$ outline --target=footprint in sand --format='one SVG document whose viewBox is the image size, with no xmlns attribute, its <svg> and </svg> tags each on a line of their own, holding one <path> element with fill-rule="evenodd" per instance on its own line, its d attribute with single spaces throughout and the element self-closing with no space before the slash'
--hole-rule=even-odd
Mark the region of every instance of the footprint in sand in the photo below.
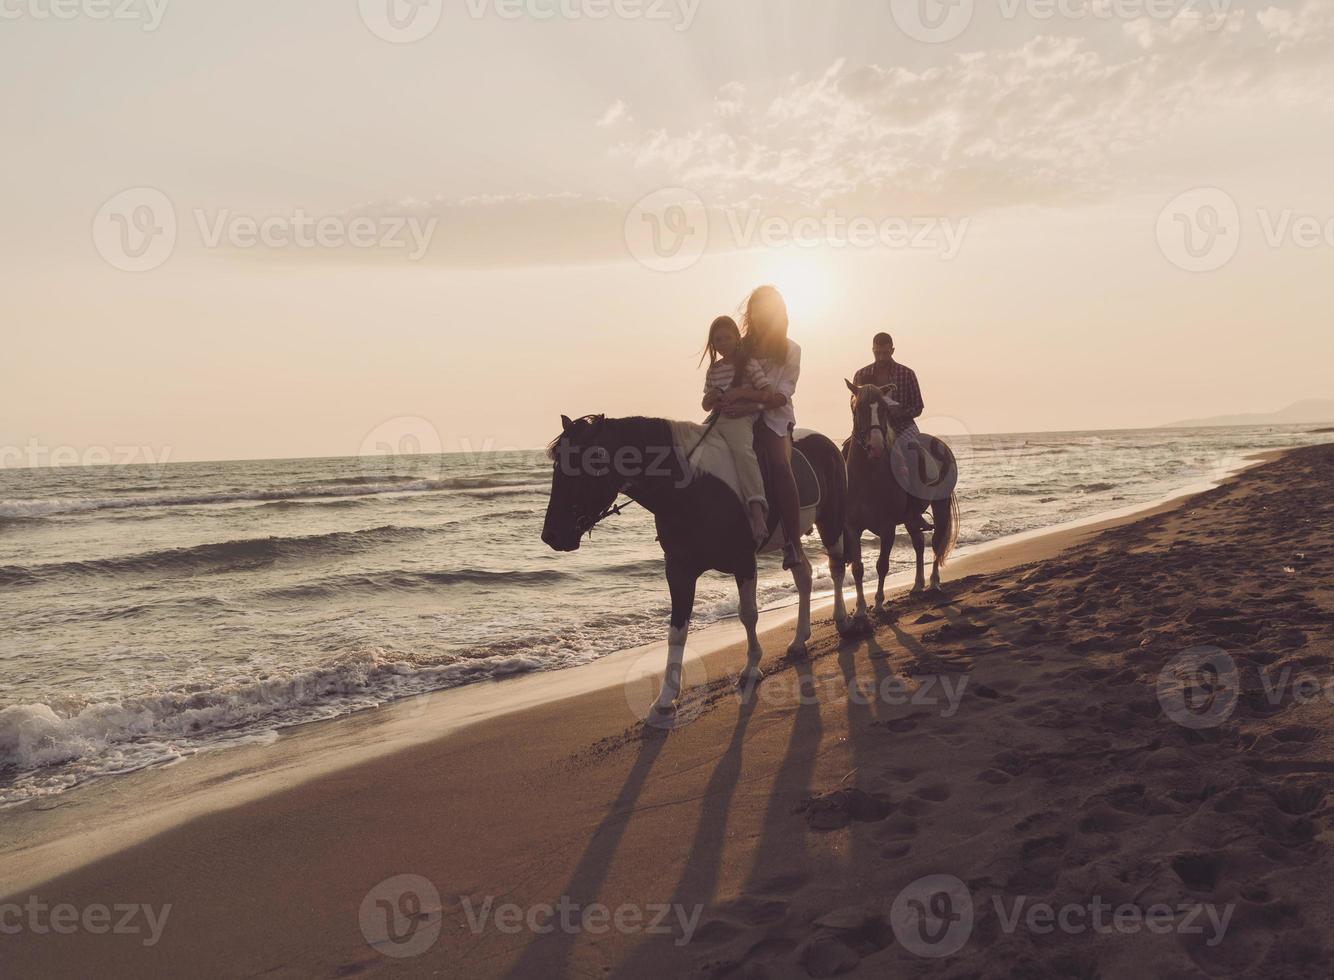
<svg viewBox="0 0 1334 980">
<path fill-rule="evenodd" d="M 925 770 L 912 767 L 890 767 L 883 770 L 884 773 L 898 780 L 906 782 L 911 782 L 923 773 Z"/>
<path fill-rule="evenodd" d="M 1326 789 L 1322 786 L 1313 783 L 1295 782 L 1276 788 L 1270 788 L 1269 792 L 1275 803 L 1284 813 L 1295 816 L 1311 814 L 1321 807 L 1326 796 Z"/>
<path fill-rule="evenodd" d="M 1191 852 L 1175 856 L 1170 863 L 1171 868 L 1186 887 L 1192 890 L 1202 892 L 1212 892 L 1216 887 L 1224 866 L 1224 859 L 1221 852 Z"/>
<path fill-rule="evenodd" d="M 876 830 L 876 836 L 882 840 L 893 840 L 906 837 L 915 837 L 919 832 L 919 825 L 917 821 L 908 815 L 900 813 L 893 815 L 884 821 Z"/>
<path fill-rule="evenodd" d="M 701 923 L 693 934 L 693 941 L 708 945 L 714 945 L 730 941 L 742 932 L 741 927 L 724 919 L 713 919 Z"/>
<path fill-rule="evenodd" d="M 952 794 L 952 789 L 948 784 L 939 783 L 923 787 L 917 790 L 915 795 L 924 800 L 931 802 L 943 802 L 948 800 Z"/>
<path fill-rule="evenodd" d="M 918 721 L 916 716 L 909 716 L 904 718 L 888 720 L 881 722 L 872 722 L 873 726 L 883 727 L 889 731 L 900 734 L 913 731 L 918 726 Z"/>
<path fill-rule="evenodd" d="M 759 883 L 756 890 L 759 894 L 787 895 L 794 893 L 807 884 L 810 875 L 802 872 L 793 872 L 777 874 Z"/>
<path fill-rule="evenodd" d="M 739 898 L 727 907 L 727 911 L 732 915 L 753 926 L 767 925 L 780 920 L 786 915 L 788 904 L 787 899 L 758 897 L 746 895 Z"/>
</svg>

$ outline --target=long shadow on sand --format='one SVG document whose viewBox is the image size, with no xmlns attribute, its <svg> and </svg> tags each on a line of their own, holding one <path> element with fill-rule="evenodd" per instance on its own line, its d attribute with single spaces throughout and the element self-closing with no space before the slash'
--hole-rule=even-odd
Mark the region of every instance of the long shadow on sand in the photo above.
<svg viewBox="0 0 1334 980">
<path fill-rule="evenodd" d="M 639 753 L 619 793 L 601 822 L 591 835 L 588 845 L 562 893 L 575 906 L 582 907 L 597 901 L 621 840 L 635 811 L 635 804 L 643 790 L 653 766 L 666 742 L 666 733 L 648 732 L 640 742 Z M 505 976 L 512 978 L 545 978 L 565 975 L 566 960 L 578 934 L 554 928 L 551 932 L 539 935 L 527 946 L 519 959 Z"/>
</svg>

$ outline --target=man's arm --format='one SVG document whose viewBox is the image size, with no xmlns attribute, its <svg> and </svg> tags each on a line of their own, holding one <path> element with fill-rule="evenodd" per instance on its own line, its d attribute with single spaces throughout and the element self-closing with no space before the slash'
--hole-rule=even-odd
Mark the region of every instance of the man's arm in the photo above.
<svg viewBox="0 0 1334 980">
<path fill-rule="evenodd" d="M 903 421 L 910 421 L 920 417 L 925 408 L 918 381 L 915 374 L 911 369 L 905 368 L 902 386 L 895 396 L 900 406 L 893 410 L 895 415 Z"/>
</svg>

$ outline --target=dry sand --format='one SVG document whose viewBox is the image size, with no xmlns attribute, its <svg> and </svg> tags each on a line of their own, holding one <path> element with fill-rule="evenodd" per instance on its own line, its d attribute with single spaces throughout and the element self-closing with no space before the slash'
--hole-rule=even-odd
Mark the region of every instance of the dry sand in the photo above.
<svg viewBox="0 0 1334 980">
<path fill-rule="evenodd" d="M 98 829 L 68 819 L 50 866 L 68 869 L 0 903 L 0 930 L 22 921 L 17 934 L 0 934 L 0 976 L 345 976 L 396 973 L 465 977 L 732 976 L 1328 977 L 1334 947 L 1328 790 L 1334 767 L 1331 739 L 1331 484 L 1334 447 L 1302 449 L 1149 517 L 1034 540 L 956 567 L 942 597 L 895 597 L 871 635 L 841 641 L 830 626 L 818 627 L 809 662 L 783 662 L 783 629 L 766 636 L 766 680 L 744 700 L 726 677 L 744 658 L 734 646 L 702 660 L 707 682 L 688 691 L 677 731 L 645 730 L 618 686 L 526 709 L 370 758 L 373 722 L 323 726 L 324 733 L 355 732 L 345 765 L 281 775 L 290 785 L 221 800 L 233 806 L 179 823 L 90 862 L 78 842 Z M 155 946 L 147 935 L 41 934 L 3 907 L 33 897 L 48 906 L 172 905 Z M 1179 690 L 1181 654 L 1207 644 L 1211 686 Z M 232 762 L 217 791 L 247 775 Z M 230 754 L 264 765 L 261 748 Z M 151 794 L 157 772 L 130 784 Z M 542 907 L 558 906 L 554 928 Z"/>
</svg>

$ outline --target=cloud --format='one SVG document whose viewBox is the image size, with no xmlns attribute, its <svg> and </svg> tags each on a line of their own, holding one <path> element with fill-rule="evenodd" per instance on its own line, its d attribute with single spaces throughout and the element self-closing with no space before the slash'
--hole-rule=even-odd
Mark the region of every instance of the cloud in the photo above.
<svg viewBox="0 0 1334 980">
<path fill-rule="evenodd" d="M 631 124 L 634 120 L 627 103 L 623 100 L 617 100 L 610 106 L 596 124 L 598 128 L 610 128 L 622 123 Z"/>
<path fill-rule="evenodd" d="M 843 207 L 876 212 L 921 209 L 975 210 L 1014 204 L 1053 203 L 1105 194 L 1146 167 L 1145 151 L 1182 119 L 1231 112 L 1249 103 L 1330 101 L 1332 4 L 1326 0 L 1293 11 L 1231 12 L 1221 17 L 1186 11 L 1169 20 L 1142 18 L 1123 25 L 1124 46 L 1114 55 L 1077 36 L 1038 36 L 1016 47 L 962 54 L 923 70 L 839 61 L 815 77 L 794 80 L 784 89 L 761 100 L 732 85 L 718 93 L 713 115 L 688 130 L 650 129 L 616 146 L 617 155 L 660 183 L 699 188 L 731 202 L 760 198 L 794 207 Z"/>
<path fill-rule="evenodd" d="M 789 77 L 775 91 L 729 82 L 698 108 L 698 122 L 680 129 L 639 124 L 624 99 L 613 101 L 594 126 L 608 133 L 605 185 L 620 187 L 617 193 L 577 191 L 407 201 L 359 209 L 355 214 L 416 216 L 438 222 L 427 261 L 466 266 L 557 264 L 625 260 L 636 201 L 661 188 L 682 188 L 701 199 L 712 250 L 746 247 L 754 241 L 736 230 L 752 227 L 757 213 L 791 222 L 837 213 L 843 220 L 974 216 L 989 209 L 1020 205 L 1066 205 L 1105 200 L 1124 190 L 1156 185 L 1156 146 L 1185 121 L 1204 122 L 1225 134 L 1247 106 L 1305 106 L 1334 100 L 1334 0 L 1312 0 L 1298 7 L 1233 10 L 1217 17 L 1193 12 L 1124 22 L 1112 45 L 1095 46 L 1086 36 L 1037 36 L 1015 46 L 955 54 L 922 69 L 840 60 L 814 75 Z"/>
</svg>

